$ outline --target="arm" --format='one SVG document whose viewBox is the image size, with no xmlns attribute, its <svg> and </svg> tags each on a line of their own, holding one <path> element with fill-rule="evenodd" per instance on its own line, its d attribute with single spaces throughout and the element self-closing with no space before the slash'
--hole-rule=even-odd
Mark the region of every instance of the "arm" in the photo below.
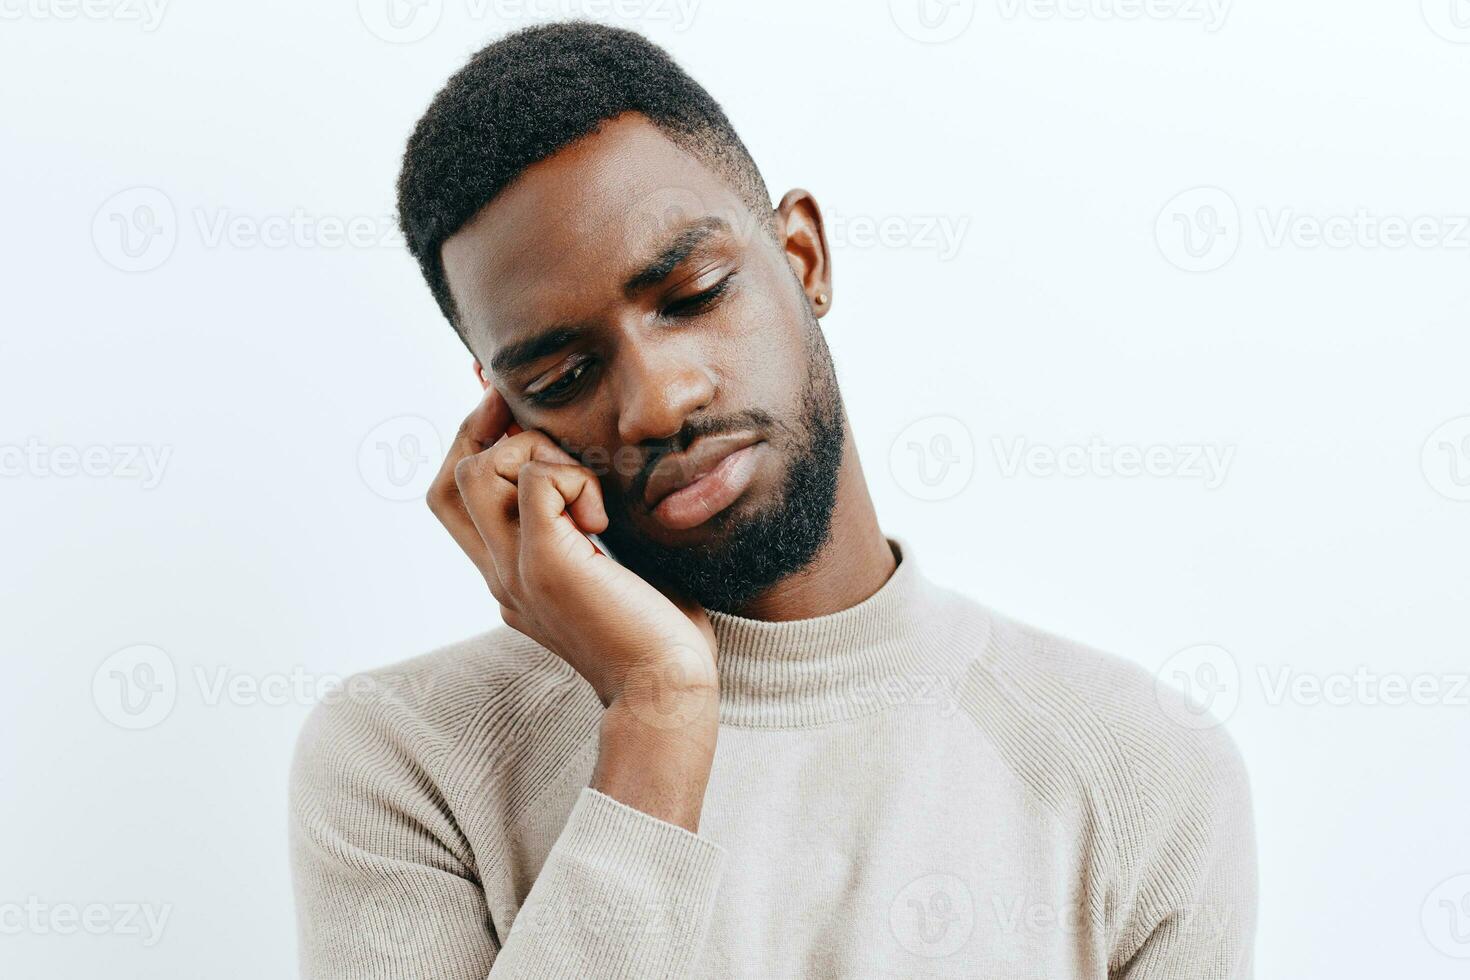
<svg viewBox="0 0 1470 980">
<path fill-rule="evenodd" d="M 584 789 L 520 910 L 487 908 L 480 868 L 438 790 L 440 766 L 450 747 L 442 735 L 416 722 L 411 712 L 389 698 L 334 701 L 316 708 L 298 743 L 291 784 L 291 851 L 298 913 L 302 976 L 314 980 L 429 980 L 478 980 L 508 977 L 681 977 L 702 944 L 724 857 L 720 848 L 684 829 L 634 810 L 591 788 Z M 512 911 L 515 925 L 503 928 Z"/>
<path fill-rule="evenodd" d="M 428 497 L 432 509 L 481 572 L 507 623 L 563 658 L 589 682 L 605 707 L 595 771 L 506 936 L 496 936 L 472 858 L 427 775 L 405 760 L 423 741 L 406 734 L 413 726 L 376 706 L 347 703 L 319 713 L 302 737 L 293 782 L 293 843 L 304 968 L 308 977 L 525 977 L 680 977 L 697 955 L 708 925 L 722 861 L 720 848 L 696 835 L 719 722 L 713 634 L 702 608 L 664 595 L 598 551 L 584 534 L 607 527 L 597 478 L 539 432 L 506 435 L 511 415 L 493 388 L 463 426 Z"/>
<path fill-rule="evenodd" d="M 1257 897 L 1254 834 L 1249 782 L 1239 754 L 1222 728 L 1189 733 L 1178 752 L 1160 752 L 1160 767 L 1169 777 L 1156 784 L 1157 817 L 1139 836 L 1140 879 L 1119 947 L 1127 960 L 1109 972 L 1118 980 L 1251 980 Z"/>
</svg>

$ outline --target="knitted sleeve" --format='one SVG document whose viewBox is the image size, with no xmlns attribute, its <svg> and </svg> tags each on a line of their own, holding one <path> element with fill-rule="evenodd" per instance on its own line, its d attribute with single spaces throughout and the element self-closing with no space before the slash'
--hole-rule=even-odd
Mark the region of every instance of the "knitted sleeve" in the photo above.
<svg viewBox="0 0 1470 980">
<path fill-rule="evenodd" d="M 496 935 L 473 854 L 440 790 L 433 770 L 443 755 L 431 732 L 389 702 L 342 701 L 317 707 L 299 739 L 292 771 L 290 833 L 302 975 L 313 980 L 373 980 L 523 978 L 680 977 L 698 955 L 707 932 L 724 861 L 723 849 L 697 835 L 626 806 L 590 788 L 584 789 L 506 936 Z"/>
</svg>

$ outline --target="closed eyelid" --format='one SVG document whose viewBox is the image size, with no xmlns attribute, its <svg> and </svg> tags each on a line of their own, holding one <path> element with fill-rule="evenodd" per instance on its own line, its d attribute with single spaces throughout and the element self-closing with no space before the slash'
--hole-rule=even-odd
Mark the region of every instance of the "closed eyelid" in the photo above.
<svg viewBox="0 0 1470 980">
<path fill-rule="evenodd" d="M 661 302 L 667 303 L 684 301 L 718 286 L 732 275 L 734 270 L 724 267 L 724 263 L 716 262 L 702 267 L 670 284 L 670 288 L 663 295 Z"/>
<path fill-rule="evenodd" d="M 547 379 L 546 383 L 532 390 L 523 391 L 521 396 L 535 405 L 546 408 L 558 407 L 574 400 L 581 394 L 587 381 L 598 368 L 597 359 L 592 357 L 576 358 L 565 365 L 566 369 Z"/>
<path fill-rule="evenodd" d="M 732 270 L 722 275 L 718 280 L 689 295 L 676 298 L 664 307 L 664 316 L 696 315 L 704 313 L 725 297 L 737 276 L 736 271 Z"/>
<path fill-rule="evenodd" d="M 561 374 L 576 367 L 580 363 L 585 360 L 585 356 L 581 352 L 569 354 L 528 382 L 522 389 L 528 394 L 533 394 L 550 384 L 555 383 Z"/>
</svg>

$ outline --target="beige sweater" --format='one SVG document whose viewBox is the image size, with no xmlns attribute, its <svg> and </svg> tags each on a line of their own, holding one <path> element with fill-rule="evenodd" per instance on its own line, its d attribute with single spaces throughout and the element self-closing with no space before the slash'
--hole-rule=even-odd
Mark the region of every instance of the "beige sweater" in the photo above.
<svg viewBox="0 0 1470 980">
<path fill-rule="evenodd" d="M 924 579 L 908 545 L 894 541 L 900 567 L 879 592 L 853 608 L 813 620 L 772 623 L 714 614 L 722 697 L 719 741 L 698 835 L 627 807 L 589 788 L 601 708 L 590 687 L 558 658 L 515 631 L 503 628 L 361 678 L 315 710 L 301 737 L 292 777 L 291 837 L 304 975 L 311 978 L 449 978 L 864 977 L 1105 978 L 1203 980 L 1250 977 L 1255 908 L 1254 846 L 1247 779 L 1232 743 L 1219 728 L 1191 725 L 1148 674 L 1131 664 L 1016 623 Z"/>
</svg>

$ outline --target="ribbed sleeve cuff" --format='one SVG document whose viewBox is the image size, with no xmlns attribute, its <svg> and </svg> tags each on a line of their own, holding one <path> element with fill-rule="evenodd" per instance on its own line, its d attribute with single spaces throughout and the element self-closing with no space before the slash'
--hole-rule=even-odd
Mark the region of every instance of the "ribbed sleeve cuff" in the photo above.
<svg viewBox="0 0 1470 980">
<path fill-rule="evenodd" d="M 703 946 L 724 865 L 725 849 L 682 828 L 643 813 L 589 787 L 583 790 L 515 922 L 497 961 L 494 977 L 508 967 L 510 975 L 586 980 L 590 977 L 683 977 Z"/>
</svg>

